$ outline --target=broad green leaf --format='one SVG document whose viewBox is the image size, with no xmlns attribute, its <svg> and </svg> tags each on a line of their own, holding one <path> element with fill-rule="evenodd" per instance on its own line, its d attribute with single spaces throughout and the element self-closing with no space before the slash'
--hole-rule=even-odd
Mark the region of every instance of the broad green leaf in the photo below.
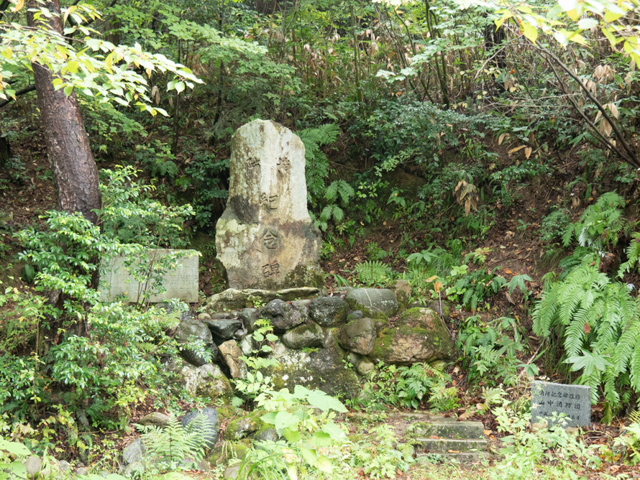
<svg viewBox="0 0 640 480">
<path fill-rule="evenodd" d="M 582 18 L 578 23 L 579 28 L 584 29 L 590 29 L 595 27 L 599 24 L 598 20 L 591 18 Z"/>
<path fill-rule="evenodd" d="M 26 456 L 31 455 L 31 451 L 27 447 L 21 443 L 17 442 L 13 442 L 7 441 L 1 438 L 0 439 L 0 449 L 8 452 L 13 455 L 22 456 Z"/>
<path fill-rule="evenodd" d="M 311 465 L 315 465 L 317 458 L 317 454 L 315 450 L 309 449 L 304 447 L 300 447 L 300 454 L 301 452 L 303 458 L 307 464 Z"/>
<path fill-rule="evenodd" d="M 288 442 L 295 443 L 300 441 L 301 437 L 300 433 L 296 430 L 291 429 L 289 428 L 285 428 L 284 431 L 284 435 Z"/>
<path fill-rule="evenodd" d="M 575 9 L 570 10 L 566 11 L 567 15 L 569 16 L 571 20 L 576 21 L 579 19 L 579 14 L 577 10 Z"/>
<path fill-rule="evenodd" d="M 340 427 L 340 426 L 331 421 L 322 427 L 322 431 L 330 435 L 334 440 L 339 441 L 343 441 L 347 438 L 346 434 Z"/>
<path fill-rule="evenodd" d="M 535 44 L 538 37 L 538 33 L 537 28 L 530 24 L 531 23 L 525 22 L 523 21 L 521 25 L 522 25 L 523 31 L 523 35 L 533 43 Z"/>
<path fill-rule="evenodd" d="M 607 10 L 604 15 L 604 18 L 606 22 L 610 23 L 614 22 L 623 16 L 622 15 L 621 13 L 615 13 L 609 10 Z"/>
<path fill-rule="evenodd" d="M 332 470 L 332 464 L 330 460 L 326 457 L 322 455 L 320 456 L 319 456 L 316 462 L 316 466 L 320 471 L 331 474 Z"/>
<path fill-rule="evenodd" d="M 346 412 L 347 410 L 345 406 L 337 399 L 328 395 L 320 390 L 312 391 L 308 396 L 308 400 L 311 405 L 315 407 L 319 408 L 323 411 L 327 411 L 332 409 L 338 412 Z"/>
<path fill-rule="evenodd" d="M 276 430 L 280 433 L 287 428 L 291 428 L 296 427 L 300 419 L 286 411 L 281 411 L 276 414 L 275 421 L 275 426 Z"/>
<path fill-rule="evenodd" d="M 260 417 L 261 419 L 262 420 L 267 423 L 273 425 L 275 424 L 276 412 L 270 412 Z"/>
</svg>

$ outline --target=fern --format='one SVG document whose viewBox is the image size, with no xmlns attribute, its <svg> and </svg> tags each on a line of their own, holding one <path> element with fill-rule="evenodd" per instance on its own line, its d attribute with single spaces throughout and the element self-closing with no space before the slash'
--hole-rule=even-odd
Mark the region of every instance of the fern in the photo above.
<svg viewBox="0 0 640 480">
<path fill-rule="evenodd" d="M 183 427 L 178 419 L 173 416 L 167 426 L 163 428 L 155 426 L 144 426 L 136 425 L 143 430 L 142 440 L 145 447 L 145 463 L 160 471 L 165 471 L 194 468 L 205 455 L 205 450 L 210 432 L 210 428 L 200 414 L 187 427 Z"/>
<path fill-rule="evenodd" d="M 591 247 L 601 250 L 616 245 L 621 233 L 629 228 L 629 224 L 622 215 L 622 210 L 625 205 L 624 199 L 614 192 L 609 192 L 602 195 L 595 204 L 588 207 L 582 215 L 579 221 L 567 227 L 563 235 L 563 244 L 566 248 L 575 237 L 580 245 L 584 247 Z"/>
<path fill-rule="evenodd" d="M 604 274 L 599 272 L 597 263 L 585 263 L 569 272 L 564 280 L 554 284 L 543 293 L 541 300 L 533 312 L 533 329 L 536 334 L 547 338 L 554 331 L 561 332 L 564 337 L 564 347 L 574 370 L 583 370 L 578 382 L 592 387 L 592 402 L 598 401 L 601 385 L 606 399 L 612 406 L 620 406 L 620 387 L 630 386 L 636 393 L 640 391 L 640 303 L 632 297 L 624 284 L 612 281 Z"/>
<path fill-rule="evenodd" d="M 358 275 L 358 279 L 364 284 L 370 286 L 379 285 L 384 283 L 389 280 L 390 270 L 388 266 L 379 261 L 371 261 L 369 260 L 364 262 L 360 263 L 355 266 L 355 271 Z"/>
<path fill-rule="evenodd" d="M 326 156 L 319 147 L 331 144 L 335 142 L 340 132 L 339 126 L 333 124 L 326 124 L 318 127 L 305 129 L 299 132 L 299 136 L 305 146 L 306 170 L 306 178 L 309 195 L 315 199 L 321 196 L 325 186 L 325 181 L 329 174 L 329 163 Z"/>
<path fill-rule="evenodd" d="M 338 198 L 343 206 L 347 205 L 351 199 L 355 196 L 355 192 L 353 188 L 344 180 L 335 180 L 330 184 L 325 193 L 324 198 L 330 202 L 335 203 Z"/>
</svg>

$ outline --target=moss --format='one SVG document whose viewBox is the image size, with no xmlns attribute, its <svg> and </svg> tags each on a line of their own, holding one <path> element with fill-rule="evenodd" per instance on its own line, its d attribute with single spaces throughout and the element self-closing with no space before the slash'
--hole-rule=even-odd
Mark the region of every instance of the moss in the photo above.
<svg viewBox="0 0 640 480">
<path fill-rule="evenodd" d="M 245 439 L 237 441 L 225 441 L 210 451 L 208 458 L 209 463 L 213 465 L 227 463 L 232 459 L 237 459 L 242 460 L 251 448 L 251 439 Z"/>
<path fill-rule="evenodd" d="M 405 364 L 420 361 L 429 361 L 453 357 L 455 353 L 455 348 L 450 335 L 446 327 L 435 312 L 421 308 L 414 308 L 407 311 L 398 318 L 393 328 L 384 328 L 379 332 L 372 350 L 369 356 L 375 359 L 379 359 L 387 362 Z M 414 353 L 427 356 L 433 355 L 433 358 L 414 358 Z M 405 351 L 398 347 L 398 343 L 405 346 Z"/>
<path fill-rule="evenodd" d="M 232 420 L 227 426 L 223 438 L 230 441 L 236 441 L 246 437 L 251 436 L 262 429 L 270 427 L 260 418 L 265 412 L 261 410 L 254 410 L 254 411 L 246 415 L 241 416 Z"/>
</svg>

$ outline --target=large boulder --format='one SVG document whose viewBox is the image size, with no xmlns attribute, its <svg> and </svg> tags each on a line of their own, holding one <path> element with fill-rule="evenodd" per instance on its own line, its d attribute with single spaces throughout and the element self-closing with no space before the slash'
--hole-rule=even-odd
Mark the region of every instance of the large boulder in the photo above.
<svg viewBox="0 0 640 480">
<path fill-rule="evenodd" d="M 363 355 L 368 355 L 373 348 L 376 337 L 376 322 L 370 318 L 363 318 L 354 320 L 341 328 L 339 340 L 342 347 L 349 351 Z"/>
<path fill-rule="evenodd" d="M 286 332 L 282 337 L 282 343 L 287 347 L 293 349 L 300 349 L 316 347 L 322 347 L 324 340 L 324 333 L 322 327 L 314 323 L 300 325 Z"/>
<path fill-rule="evenodd" d="M 214 342 L 210 331 L 206 324 L 198 320 L 192 319 L 185 319 L 178 326 L 175 333 L 175 338 L 178 343 L 184 345 L 196 341 L 202 341 L 205 346 L 211 353 L 211 362 L 216 361 L 218 354 L 218 350 Z M 210 361 L 203 357 L 193 350 L 182 346 L 180 349 L 181 356 L 188 362 L 196 366 L 201 366 Z"/>
<path fill-rule="evenodd" d="M 325 348 L 319 348 L 312 352 L 290 349 L 280 342 L 276 343 L 270 357 L 277 360 L 278 364 L 274 367 L 265 368 L 264 373 L 272 376 L 276 390 L 287 387 L 291 392 L 298 383 L 309 389 L 319 389 L 331 395 L 343 395 L 347 398 L 352 398 L 358 395 L 360 387 L 359 378 L 353 369 L 346 369 L 345 364 L 350 356 L 338 345 L 334 330 L 330 330 L 325 341 Z"/>
<path fill-rule="evenodd" d="M 268 303 L 260 312 L 260 318 L 268 319 L 275 332 L 282 332 L 290 329 L 307 321 L 308 319 L 306 312 L 294 303 L 288 303 L 279 299 L 275 299 Z"/>
<path fill-rule="evenodd" d="M 216 224 L 216 247 L 218 258 L 225 267 L 230 288 L 260 288 L 270 290 L 284 288 L 322 285 L 322 276 L 319 266 L 321 235 L 311 220 L 307 208 L 307 192 L 305 176 L 305 151 L 303 142 L 286 127 L 270 121 L 254 120 L 238 129 L 232 138 L 231 147 L 229 197 L 225 211 Z"/>
<path fill-rule="evenodd" d="M 176 365 L 172 368 L 178 373 L 178 382 L 184 388 L 186 392 L 193 396 L 199 395 L 214 400 L 218 399 L 229 400 L 233 395 L 233 390 L 228 379 L 217 364 L 205 364 L 199 367 L 185 363 L 181 365 Z"/>
<path fill-rule="evenodd" d="M 412 308 L 399 316 L 392 328 L 383 328 L 378 334 L 373 348 L 369 355 L 373 359 L 382 361 L 389 364 L 408 365 L 421 362 L 431 362 L 437 360 L 452 359 L 456 356 L 455 344 L 445 324 L 434 310 L 423 308 Z"/>
<path fill-rule="evenodd" d="M 393 291 L 389 289 L 361 288 L 349 288 L 345 297 L 345 300 L 353 310 L 359 310 L 363 312 L 366 317 L 377 319 L 385 319 L 395 315 L 398 311 L 399 306 L 397 300 Z"/>
<path fill-rule="evenodd" d="M 343 324 L 346 320 L 349 310 L 349 306 L 341 297 L 317 297 L 310 302 L 309 307 L 309 314 L 312 320 L 323 327 L 334 327 Z"/>
<path fill-rule="evenodd" d="M 206 447 L 209 449 L 213 447 L 216 443 L 218 438 L 218 414 L 215 408 L 201 408 L 203 409 L 193 410 L 185 415 L 181 420 L 182 427 L 188 430 L 199 432 L 204 438 Z"/>
</svg>

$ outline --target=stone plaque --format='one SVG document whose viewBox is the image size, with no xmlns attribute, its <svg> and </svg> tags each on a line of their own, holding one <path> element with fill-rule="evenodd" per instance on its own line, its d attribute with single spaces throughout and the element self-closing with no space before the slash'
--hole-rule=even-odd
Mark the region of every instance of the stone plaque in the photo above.
<svg viewBox="0 0 640 480">
<path fill-rule="evenodd" d="M 532 392 L 532 423 L 537 423 L 543 418 L 550 420 L 554 412 L 566 414 L 567 427 L 581 427 L 590 425 L 591 410 L 590 391 L 590 386 L 560 384 L 540 381 L 533 381 L 531 386 Z"/>
<path fill-rule="evenodd" d="M 160 282 L 165 292 L 161 293 L 152 292 L 147 300 L 152 303 L 158 303 L 177 298 L 189 303 L 196 303 L 200 300 L 198 295 L 199 287 L 199 253 L 195 250 L 184 250 L 180 251 L 161 249 L 149 249 L 145 263 L 145 268 L 150 268 L 160 259 L 171 253 L 179 252 L 184 253 L 170 263 L 176 268 L 171 268 L 161 275 Z M 133 278 L 125 267 L 125 257 L 118 256 L 105 263 L 104 261 L 100 279 L 100 300 L 104 302 L 113 301 L 118 295 L 125 295 L 130 302 L 147 301 L 142 294 L 148 286 L 146 282 L 140 283 Z"/>
<path fill-rule="evenodd" d="M 305 176 L 305 150 L 302 141 L 288 129 L 271 121 L 255 120 L 238 129 L 232 139 L 230 165 L 230 180 L 229 197 L 225 211 L 216 226 L 216 245 L 218 258 L 225 267 L 230 288 L 275 290 L 294 287 L 317 286 L 322 282 L 319 266 L 321 239 L 320 233 L 311 221 L 307 207 L 307 190 Z"/>
</svg>

